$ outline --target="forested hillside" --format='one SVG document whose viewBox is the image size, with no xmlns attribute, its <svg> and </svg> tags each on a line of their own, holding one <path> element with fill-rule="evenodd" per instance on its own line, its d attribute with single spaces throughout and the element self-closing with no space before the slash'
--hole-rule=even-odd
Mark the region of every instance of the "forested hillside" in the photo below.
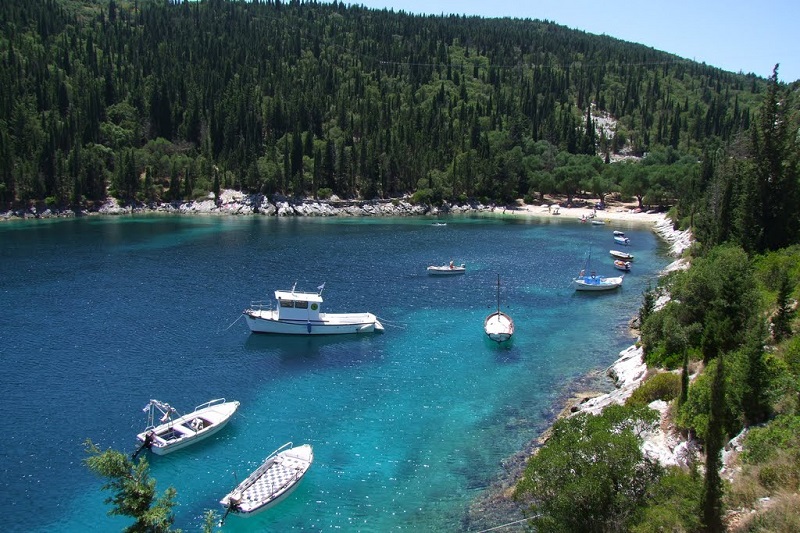
<svg viewBox="0 0 800 533">
<path fill-rule="evenodd" d="M 651 203 L 671 203 L 686 186 L 687 171 L 667 171 L 665 166 L 681 161 L 695 167 L 705 148 L 727 144 L 750 127 L 752 113 L 764 95 L 767 80 L 730 73 L 641 46 L 540 21 L 452 16 L 423 16 L 373 10 L 336 3 L 212 0 L 197 2 L 98 0 L 3 0 L 0 7 L 0 200 L 5 206 L 38 201 L 66 205 L 98 201 L 111 194 L 125 201 L 193 199 L 224 187 L 288 195 L 371 199 L 413 193 L 419 202 L 462 201 L 472 198 L 504 202 L 556 192 L 570 198 L 584 190 L 600 196 L 616 190 Z M 609 172 L 603 164 L 622 151 L 636 155 L 656 153 L 655 170 L 636 172 L 624 164 Z M 614 128 L 601 129 L 599 117 L 611 117 Z"/>
</svg>

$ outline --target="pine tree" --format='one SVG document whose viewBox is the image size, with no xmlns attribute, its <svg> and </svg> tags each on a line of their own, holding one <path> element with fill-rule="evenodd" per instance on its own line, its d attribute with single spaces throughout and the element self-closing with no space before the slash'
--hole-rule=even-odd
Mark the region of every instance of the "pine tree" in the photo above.
<svg viewBox="0 0 800 533">
<path fill-rule="evenodd" d="M 794 314 L 794 310 L 790 300 L 793 287 L 785 270 L 779 274 L 779 281 L 778 292 L 776 302 L 776 314 L 772 317 L 773 337 L 778 343 L 792 335 L 791 322 Z"/>
<path fill-rule="evenodd" d="M 180 532 L 170 529 L 175 520 L 171 509 L 176 505 L 175 499 L 176 491 L 171 487 L 166 489 L 163 496 L 156 498 L 156 481 L 150 478 L 148 462 L 143 458 L 136 464 L 126 455 L 111 449 L 101 452 L 99 448 L 89 440 L 86 440 L 86 450 L 90 455 L 84 462 L 92 472 L 108 480 L 102 490 L 111 490 L 114 494 L 106 499 L 105 503 L 114 505 L 108 515 L 125 516 L 133 518 L 135 522 L 123 530 L 127 533 L 141 533 L 148 532 L 157 533 Z"/>
<path fill-rule="evenodd" d="M 796 209 L 800 195 L 800 187 L 797 156 L 798 141 L 794 131 L 790 128 L 787 90 L 780 87 L 778 80 L 778 64 L 769 80 L 757 127 L 753 129 L 754 170 L 759 192 L 760 209 L 757 213 L 761 227 L 765 228 L 757 251 L 775 250 L 796 242 L 800 229 L 800 221 L 796 215 Z"/>
<path fill-rule="evenodd" d="M 703 523 L 707 532 L 712 533 L 720 533 L 724 531 L 722 520 L 722 480 L 719 472 L 721 464 L 721 452 L 723 447 L 724 431 L 725 392 L 724 387 L 725 376 L 724 357 L 720 352 L 716 358 L 716 367 L 711 387 L 710 409 L 705 449 L 706 455 L 704 489 L 702 503 Z"/>
<path fill-rule="evenodd" d="M 678 399 L 678 406 L 685 404 L 688 398 L 688 392 L 690 383 L 689 368 L 688 362 L 689 362 L 688 350 L 685 347 L 683 353 L 683 358 L 681 376 L 681 384 L 680 395 Z"/>
<path fill-rule="evenodd" d="M 760 423 L 768 419 L 771 413 L 771 407 L 768 393 L 769 381 L 769 371 L 765 360 L 763 347 L 766 334 L 763 327 L 756 327 L 750 334 L 743 348 L 746 359 L 745 388 L 742 400 L 742 408 L 747 425 L 752 425 Z"/>
</svg>

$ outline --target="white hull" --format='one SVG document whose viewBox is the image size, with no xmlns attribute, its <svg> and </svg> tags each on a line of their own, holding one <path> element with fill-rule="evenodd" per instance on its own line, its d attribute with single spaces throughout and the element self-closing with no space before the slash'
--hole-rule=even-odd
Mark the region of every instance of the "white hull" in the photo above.
<svg viewBox="0 0 800 533">
<path fill-rule="evenodd" d="M 614 263 L 615 268 L 622 271 L 626 271 L 626 272 L 631 270 L 631 263 L 628 261 L 619 260 L 615 260 Z"/>
<path fill-rule="evenodd" d="M 232 491 L 220 500 L 221 504 L 230 512 L 243 517 L 250 517 L 274 506 L 287 497 L 295 490 L 313 462 L 313 451 L 311 445 L 306 444 L 280 452 L 280 450 L 292 444 L 288 443 L 268 456 L 262 465 Z"/>
<path fill-rule="evenodd" d="M 149 446 L 152 452 L 158 455 L 165 455 L 181 449 L 212 436 L 226 426 L 229 421 L 240 405 L 238 401 L 217 403 L 218 400 L 214 400 L 192 412 L 154 427 L 150 427 L 136 436 L 140 443 L 145 443 L 149 432 L 153 432 L 155 436 Z M 192 425 L 196 419 L 202 420 L 203 424 L 199 429 Z"/>
<path fill-rule="evenodd" d="M 625 246 L 629 245 L 629 240 L 627 237 L 623 237 L 615 236 L 614 241 L 619 244 L 625 245 Z"/>
<path fill-rule="evenodd" d="M 427 271 L 429 275 L 440 276 L 449 276 L 465 274 L 466 268 L 463 264 L 459 266 L 431 266 L 427 267 Z"/>
<path fill-rule="evenodd" d="M 510 316 L 502 312 L 498 311 L 486 317 L 484 324 L 484 329 L 487 336 L 492 340 L 498 342 L 503 342 L 508 340 L 513 336 L 514 330 L 514 323 Z"/>
<path fill-rule="evenodd" d="M 611 278 L 591 277 L 573 278 L 573 284 L 576 291 L 606 291 L 616 289 L 622 286 L 623 276 Z"/>
<path fill-rule="evenodd" d="M 625 252 L 614 250 L 610 250 L 609 252 L 612 257 L 625 261 L 633 261 L 634 258 L 633 255 L 629 254 Z"/>
<path fill-rule="evenodd" d="M 370 313 L 344 313 L 340 314 L 322 313 L 318 315 L 319 319 L 310 320 L 296 319 L 279 319 L 276 312 L 272 310 L 257 310 L 249 309 L 244 312 L 249 329 L 254 333 L 301 335 L 323 335 L 383 332 L 384 328 L 376 316 Z"/>
<path fill-rule="evenodd" d="M 451 276 L 465 274 L 466 269 L 462 268 L 461 269 L 457 268 L 444 270 L 438 269 L 432 269 L 432 267 L 428 267 L 427 271 L 429 275 L 438 276 Z"/>
</svg>

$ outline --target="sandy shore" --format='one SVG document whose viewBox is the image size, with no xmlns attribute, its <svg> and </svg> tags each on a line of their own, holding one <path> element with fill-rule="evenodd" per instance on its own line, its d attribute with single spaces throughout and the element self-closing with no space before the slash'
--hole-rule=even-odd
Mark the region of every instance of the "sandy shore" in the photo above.
<svg viewBox="0 0 800 533">
<path fill-rule="evenodd" d="M 492 212 L 510 215 L 516 215 L 543 218 L 581 220 L 586 220 L 588 224 L 593 220 L 606 223 L 623 222 L 623 223 L 652 224 L 664 220 L 666 214 L 654 211 L 643 212 L 630 204 L 611 205 L 603 210 L 595 210 L 591 207 L 576 207 L 566 208 L 555 205 L 547 206 L 526 205 L 512 207 L 495 207 Z"/>
</svg>

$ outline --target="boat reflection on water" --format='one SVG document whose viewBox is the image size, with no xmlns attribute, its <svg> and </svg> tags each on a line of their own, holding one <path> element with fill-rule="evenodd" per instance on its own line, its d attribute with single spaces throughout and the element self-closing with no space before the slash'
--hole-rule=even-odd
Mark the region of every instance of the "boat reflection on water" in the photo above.
<svg viewBox="0 0 800 533">
<path fill-rule="evenodd" d="M 329 361 L 333 365 L 367 359 L 374 359 L 382 354 L 380 337 L 360 336 L 342 336 L 338 335 L 326 336 L 288 336 L 266 335 L 249 335 L 244 346 L 245 352 L 256 355 L 276 358 L 284 362 L 311 361 L 321 362 Z"/>
</svg>

